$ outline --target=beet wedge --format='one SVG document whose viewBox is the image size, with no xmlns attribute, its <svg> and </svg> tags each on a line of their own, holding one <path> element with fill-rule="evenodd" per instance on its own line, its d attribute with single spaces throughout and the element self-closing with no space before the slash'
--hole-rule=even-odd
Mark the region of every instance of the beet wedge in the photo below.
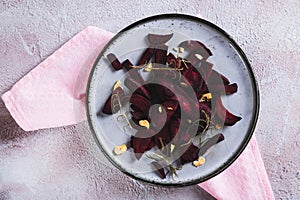
<svg viewBox="0 0 300 200">
<path fill-rule="evenodd" d="M 225 85 L 222 84 L 210 85 L 209 89 L 211 93 L 215 93 L 219 94 L 226 93 L 224 94 L 229 95 L 237 92 L 238 89 L 238 85 L 235 83 L 231 84 Z"/>
<path fill-rule="evenodd" d="M 154 52 L 154 47 L 152 44 L 150 47 L 145 49 L 141 57 L 138 62 L 138 64 L 139 66 L 144 65 L 151 61 L 152 56 L 153 58 Z"/>
<path fill-rule="evenodd" d="M 129 59 L 126 59 L 126 60 L 122 62 L 122 67 L 128 71 L 131 70 L 133 65 Z"/>
<path fill-rule="evenodd" d="M 224 135 L 220 133 L 218 134 L 217 134 L 210 138 L 205 142 L 202 144 L 201 144 L 200 148 L 199 155 L 201 155 L 201 156 L 205 154 L 207 151 L 209 149 L 214 145 L 224 140 Z"/>
<path fill-rule="evenodd" d="M 186 40 L 188 41 L 184 41 L 179 44 L 179 47 L 183 47 L 186 50 L 190 52 L 188 56 L 188 57 L 192 57 L 190 56 L 197 54 L 201 56 L 203 60 L 205 60 L 210 56 L 212 56 L 212 52 L 202 43 L 200 41 L 192 40 Z"/>
<path fill-rule="evenodd" d="M 224 85 L 226 85 L 230 84 L 230 83 L 229 79 L 220 73 L 215 70 L 212 70 L 212 71 L 209 77 L 208 81 L 211 81 L 212 83 L 215 82 L 220 82 L 219 80 L 221 79 L 222 80 Z"/>
<path fill-rule="evenodd" d="M 191 144 L 180 157 L 179 159 L 182 165 L 183 164 L 188 163 L 194 161 L 198 159 L 199 150 L 201 150 L 198 147 L 192 144 Z"/>
<path fill-rule="evenodd" d="M 179 68 L 176 66 L 180 65 L 178 63 L 178 59 L 173 55 L 175 54 L 169 53 L 168 54 L 166 60 L 167 64 L 168 62 L 169 67 L 174 68 Z"/>
<path fill-rule="evenodd" d="M 216 99 L 215 109 L 216 115 L 213 121 L 218 124 L 223 124 L 227 126 L 231 126 L 233 125 L 242 119 L 242 118 L 233 114 L 226 109 L 223 104 L 220 97 L 215 97 Z"/>
<path fill-rule="evenodd" d="M 126 77 L 124 81 L 124 85 L 133 93 L 136 93 L 141 95 L 148 99 L 150 99 L 150 95 L 148 91 L 143 85 L 144 84 L 137 81 L 129 76 L 127 77 Z"/>
<path fill-rule="evenodd" d="M 173 34 L 173 33 L 164 35 L 156 34 L 148 34 L 148 36 L 147 37 L 150 44 L 156 44 L 154 45 L 160 44 L 164 44 L 170 40 L 172 38 Z"/>
<path fill-rule="evenodd" d="M 139 129 L 135 136 L 132 136 L 131 139 L 131 147 L 133 148 L 136 158 L 139 160 L 145 151 L 150 150 L 154 145 L 152 138 L 153 137 L 146 137 L 149 135 L 154 135 L 153 131 L 150 129 L 141 129 L 140 131 Z"/>
<path fill-rule="evenodd" d="M 137 93 L 134 93 L 131 97 L 129 101 L 133 106 L 134 104 L 134 109 L 141 111 L 141 112 L 146 114 L 147 113 L 148 113 L 151 106 L 151 102 L 148 99 L 141 95 Z"/>
<path fill-rule="evenodd" d="M 158 106 L 154 106 L 157 108 L 151 109 L 149 115 L 151 122 L 156 129 L 157 130 L 161 130 L 165 125 L 169 124 L 169 122 L 172 117 L 177 110 L 178 108 L 179 103 L 177 101 L 171 100 L 169 100 L 164 102 L 160 105 Z"/>
<path fill-rule="evenodd" d="M 112 53 L 111 53 L 107 55 L 107 58 L 111 65 L 115 70 L 119 70 L 122 69 L 122 66 L 120 62 L 116 56 Z"/>
<path fill-rule="evenodd" d="M 157 47 L 156 45 L 154 57 L 154 62 L 156 63 L 155 67 L 156 66 L 165 65 L 166 63 L 167 58 L 167 54 L 168 46 L 164 45 L 158 45 Z M 161 65 L 156 65 L 159 64 Z"/>
<path fill-rule="evenodd" d="M 117 87 L 108 98 L 105 103 L 103 109 L 102 107 L 102 112 L 105 114 L 113 114 L 119 111 L 121 107 L 120 102 L 122 102 L 122 100 L 124 96 L 124 91 L 121 87 Z"/>
<path fill-rule="evenodd" d="M 167 178 L 166 177 L 166 174 L 164 169 L 162 165 L 161 165 L 157 162 L 153 162 L 151 163 L 154 169 L 154 170 L 159 177 L 163 179 Z"/>
</svg>

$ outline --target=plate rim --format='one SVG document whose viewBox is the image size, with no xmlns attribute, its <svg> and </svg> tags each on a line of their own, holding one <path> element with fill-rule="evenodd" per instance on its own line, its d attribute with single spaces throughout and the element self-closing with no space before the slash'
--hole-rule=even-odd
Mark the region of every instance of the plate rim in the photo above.
<svg viewBox="0 0 300 200">
<path fill-rule="evenodd" d="M 249 61 L 244 52 L 234 39 L 225 31 L 221 28 L 215 24 L 199 17 L 186 14 L 174 13 L 168 13 L 164 14 L 153 15 L 145 18 L 140 19 L 133 23 L 125 27 L 112 37 L 99 54 L 94 63 L 90 72 L 86 89 L 86 111 L 89 127 L 96 142 L 98 146 L 105 156 L 114 166 L 125 174 L 132 178 L 148 183 L 156 185 L 172 187 L 181 187 L 193 185 L 201 183 L 210 179 L 216 176 L 227 169 L 241 154 L 245 149 L 252 137 L 257 123 L 259 114 L 260 106 L 260 97 L 259 90 L 256 78 Z M 108 47 L 123 33 L 121 32 L 127 31 L 139 25 L 157 19 L 184 19 L 204 24 L 214 29 L 222 34 L 236 50 L 239 54 L 245 65 L 248 71 L 253 89 L 253 116 L 250 123 L 250 128 L 246 134 L 246 136 L 237 149 L 229 159 L 225 162 L 222 165 L 203 177 L 184 182 L 160 182 L 147 180 L 133 174 L 125 170 L 122 166 L 118 164 L 108 155 L 98 139 L 91 118 L 90 101 L 91 95 L 90 91 L 93 75 L 99 61 Z"/>
</svg>

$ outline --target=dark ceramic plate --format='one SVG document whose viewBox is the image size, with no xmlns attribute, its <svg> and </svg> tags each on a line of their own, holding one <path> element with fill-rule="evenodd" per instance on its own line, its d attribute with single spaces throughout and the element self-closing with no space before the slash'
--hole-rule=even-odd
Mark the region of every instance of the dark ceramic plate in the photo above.
<svg viewBox="0 0 300 200">
<path fill-rule="evenodd" d="M 132 24 L 121 31 L 108 43 L 99 56 L 90 75 L 90 79 L 87 89 L 87 105 L 89 124 L 99 146 L 106 156 L 118 169 L 136 179 L 155 184 L 169 186 L 184 186 L 199 183 L 209 179 L 220 173 L 233 163 L 245 148 L 249 141 L 254 130 L 258 115 L 259 107 L 259 94 L 255 79 L 250 65 L 245 55 L 236 43 L 225 31 L 213 24 L 205 20 L 191 16 L 179 14 L 165 14 L 146 18 Z M 117 80 L 121 80 L 125 73 L 124 70 L 114 71 L 109 64 L 106 58 L 107 54 L 114 53 L 122 61 L 128 58 L 135 64 L 146 47 L 150 46 L 145 39 L 148 33 L 164 34 L 173 33 L 173 37 L 167 42 L 170 51 L 182 41 L 189 39 L 198 40 L 204 43 L 212 52 L 213 56 L 209 57 L 208 61 L 214 64 L 214 69 L 225 75 L 230 81 L 238 84 L 238 92 L 232 95 L 222 97 L 223 104 L 233 113 L 243 118 L 233 126 L 224 127 L 221 131 L 225 137 L 224 141 L 217 144 L 209 152 L 205 154 L 206 163 L 200 167 L 196 168 L 191 163 L 185 164 L 182 170 L 177 171 L 178 175 L 174 180 L 169 176 L 165 179 L 161 179 L 153 170 L 150 164 L 151 160 L 144 155 L 139 161 L 135 157 L 132 149 L 130 149 L 122 155 L 114 155 L 113 150 L 115 146 L 126 143 L 130 140 L 131 131 L 123 132 L 124 122 L 116 120 L 118 113 L 111 115 L 98 114 L 101 110 L 114 85 Z"/>
</svg>

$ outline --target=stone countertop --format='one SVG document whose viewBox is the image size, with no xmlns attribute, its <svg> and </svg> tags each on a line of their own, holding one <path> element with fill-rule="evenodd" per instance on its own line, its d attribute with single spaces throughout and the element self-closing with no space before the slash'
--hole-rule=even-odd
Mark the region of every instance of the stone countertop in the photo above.
<svg viewBox="0 0 300 200">
<path fill-rule="evenodd" d="M 13 84 L 73 36 L 88 25 L 97 26 L 112 32 L 116 32 L 133 22 L 139 19 L 156 14 L 177 12 L 195 15 L 201 14 L 204 18 L 216 24 L 231 34 L 244 51 L 251 63 L 259 85 L 261 100 L 261 107 L 259 119 L 255 133 L 257 138 L 265 165 L 276 199 L 300 199 L 300 159 L 300 143 L 298 135 L 300 131 L 300 81 L 299 77 L 300 65 L 300 22 L 300 1 L 296 0 L 260 1 L 240 1 L 200 0 L 180 1 L 176 0 L 154 1 L 145 0 L 131 1 L 61 0 L 42 1 L 26 0 L 2 0 L 0 6 L 0 95 L 10 89 Z M 93 140 L 86 122 L 73 126 L 28 132 L 22 131 L 14 121 L 6 109 L 2 101 L 0 103 L 0 199 L 76 199 L 164 199 L 214 199 L 197 186 L 193 186 L 182 188 L 164 188 L 142 184 L 131 179 L 111 166 L 103 156 Z"/>
</svg>

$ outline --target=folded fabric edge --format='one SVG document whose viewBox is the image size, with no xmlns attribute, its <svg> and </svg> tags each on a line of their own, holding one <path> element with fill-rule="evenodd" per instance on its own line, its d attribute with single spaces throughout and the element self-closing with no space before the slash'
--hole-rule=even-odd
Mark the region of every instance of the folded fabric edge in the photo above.
<svg viewBox="0 0 300 200">
<path fill-rule="evenodd" d="M 266 188 L 268 188 L 269 189 L 265 190 L 264 191 L 267 197 L 269 197 L 269 199 L 275 199 L 275 198 L 270 181 L 264 164 L 263 160 L 261 156 L 260 150 L 258 145 L 257 140 L 254 135 L 253 139 L 252 137 L 251 145 L 251 149 L 252 153 L 255 158 L 257 162 L 256 162 L 256 168 L 260 171 L 262 176 L 259 177 L 261 178 L 260 180 L 262 185 Z M 257 163 L 261 163 L 259 166 Z"/>
<path fill-rule="evenodd" d="M 249 143 L 244 151 L 248 151 L 251 155 L 249 159 L 254 159 L 258 162 L 255 162 L 253 167 L 255 168 L 256 176 L 252 177 L 253 178 L 258 178 L 261 188 L 263 191 L 264 197 L 259 197 L 268 200 L 273 200 L 275 199 L 271 185 L 263 162 L 255 136 L 253 136 Z M 222 197 L 215 185 L 216 181 L 220 181 L 220 178 L 223 177 L 231 176 L 233 176 L 228 174 L 232 173 L 232 171 L 231 167 L 233 167 L 234 166 L 229 166 L 229 168 L 228 168 L 220 174 L 217 175 L 217 177 L 214 177 L 202 183 L 198 184 L 198 185 L 214 197 L 218 199 L 228 199 Z M 234 196 L 230 199 L 242 199 L 246 197 L 241 196 L 246 194 L 240 194 L 241 195 L 240 197 Z M 239 163 L 240 161 L 238 158 L 235 162 L 235 164 Z M 231 193 L 230 189 L 226 191 L 230 194 Z M 243 157 L 245 157 L 243 153 L 239 156 Z M 246 167 L 250 167 L 252 166 L 248 166 Z M 228 187 L 230 188 L 230 186 L 226 186 Z M 233 194 L 235 194 L 234 191 Z"/>
<path fill-rule="evenodd" d="M 8 91 L 1 96 L 1 97 L 7 109 L 16 122 L 24 131 L 28 131 L 32 130 L 32 128 L 27 122 L 24 118 L 22 114 L 18 111 L 16 106 L 14 106 L 14 100 L 11 91 Z"/>
<path fill-rule="evenodd" d="M 20 110 L 18 110 L 18 105 L 15 105 L 15 94 L 18 90 L 29 82 L 33 79 L 33 74 L 36 76 L 44 71 L 44 66 L 42 65 L 46 62 L 50 62 L 47 60 L 59 52 L 62 51 L 63 47 L 67 47 L 69 46 L 71 41 L 76 41 L 78 37 L 80 37 L 85 33 L 90 33 L 88 32 L 96 33 L 96 32 L 106 36 L 105 38 L 110 38 L 114 36 L 114 34 L 108 31 L 92 26 L 87 26 L 87 27 L 80 31 L 75 35 L 64 43 L 64 44 L 54 51 L 51 55 L 47 57 L 36 66 L 32 69 L 13 85 L 11 89 L 1 95 L 1 97 L 6 107 L 18 125 L 25 131 L 31 131 L 39 129 L 48 128 L 50 127 L 41 127 L 35 128 L 31 126 L 30 125 L 26 120 L 24 116 Z M 69 124 L 64 124 L 64 126 L 71 125 L 73 125 L 71 123 Z M 85 120 L 80 120 L 78 123 L 79 123 Z"/>
</svg>

